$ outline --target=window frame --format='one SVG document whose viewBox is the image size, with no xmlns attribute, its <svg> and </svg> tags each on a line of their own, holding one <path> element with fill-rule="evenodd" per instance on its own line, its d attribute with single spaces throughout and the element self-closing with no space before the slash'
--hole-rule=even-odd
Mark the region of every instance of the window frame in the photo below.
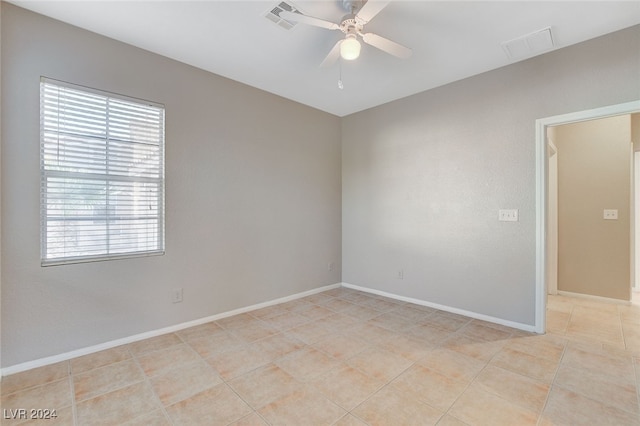
<svg viewBox="0 0 640 426">
<path fill-rule="evenodd" d="M 41 267 L 143 257 L 165 255 L 165 181 L 166 171 L 165 156 L 166 134 L 165 106 L 159 103 L 106 91 L 41 76 L 40 81 L 39 129 L 40 133 L 39 147 L 40 151 L 40 251 Z M 52 177 L 78 179 L 91 174 L 80 172 L 60 171 L 48 169 L 45 163 L 45 111 L 44 94 L 46 85 L 51 85 L 105 98 L 108 104 L 109 100 L 119 101 L 157 109 L 159 114 L 159 135 L 157 152 L 158 158 L 158 178 L 127 176 L 121 174 L 113 173 L 109 167 L 105 165 L 105 172 L 95 174 L 84 180 L 100 182 L 100 176 L 104 178 L 106 188 L 110 187 L 109 182 L 151 183 L 157 185 L 157 196 L 152 198 L 157 206 L 157 225 L 152 233 L 144 233 L 139 235 L 155 235 L 157 239 L 156 248 L 124 252 L 108 253 L 114 249 L 109 241 L 112 235 L 107 224 L 104 236 L 107 241 L 104 253 L 97 254 L 48 257 L 48 222 L 53 215 L 48 214 L 49 209 L 47 205 L 48 197 L 47 182 Z M 114 140 L 106 129 L 104 138 L 95 138 L 104 142 L 105 148 L 105 161 L 109 163 L 109 142 Z M 107 204 L 104 217 L 105 222 L 117 221 L 108 217 L 112 206 Z M 108 105 L 105 109 L 105 126 L 109 126 L 109 115 L 113 113 Z M 105 190 L 105 197 L 110 198 L 109 189 Z M 129 142 L 133 147 L 134 141 Z"/>
</svg>

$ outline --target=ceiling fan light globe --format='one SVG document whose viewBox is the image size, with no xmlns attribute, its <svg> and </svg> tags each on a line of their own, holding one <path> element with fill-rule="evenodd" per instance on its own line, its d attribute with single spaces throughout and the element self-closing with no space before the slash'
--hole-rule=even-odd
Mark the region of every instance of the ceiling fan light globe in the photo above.
<svg viewBox="0 0 640 426">
<path fill-rule="evenodd" d="M 343 59 L 348 60 L 353 60 L 359 57 L 361 48 L 360 42 L 354 37 L 349 37 L 342 41 L 340 48 L 340 54 Z"/>
</svg>

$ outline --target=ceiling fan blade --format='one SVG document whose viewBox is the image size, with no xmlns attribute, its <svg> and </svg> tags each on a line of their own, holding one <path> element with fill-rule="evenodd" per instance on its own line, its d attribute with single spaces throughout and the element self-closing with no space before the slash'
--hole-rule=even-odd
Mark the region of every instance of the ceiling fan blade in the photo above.
<svg viewBox="0 0 640 426">
<path fill-rule="evenodd" d="M 298 22 L 331 30 L 335 30 L 340 28 L 339 25 L 328 21 L 313 17 L 297 13 L 287 11 L 283 11 L 278 15 L 283 19 L 293 22 Z"/>
<path fill-rule="evenodd" d="M 361 9 L 357 12 L 356 16 L 356 20 L 360 23 L 364 25 L 370 21 L 382 10 L 390 3 L 390 0 L 379 0 L 381 1 L 373 0 L 368 0 Z"/>
<path fill-rule="evenodd" d="M 340 56 L 340 46 L 343 40 L 342 39 L 337 42 L 323 61 L 320 65 L 320 68 L 325 68 L 329 67 L 335 63 L 338 59 Z"/>
<path fill-rule="evenodd" d="M 362 34 L 363 40 L 366 43 L 383 51 L 399 58 L 405 59 L 412 56 L 412 50 L 408 48 L 390 40 L 372 33 L 366 33 Z"/>
</svg>

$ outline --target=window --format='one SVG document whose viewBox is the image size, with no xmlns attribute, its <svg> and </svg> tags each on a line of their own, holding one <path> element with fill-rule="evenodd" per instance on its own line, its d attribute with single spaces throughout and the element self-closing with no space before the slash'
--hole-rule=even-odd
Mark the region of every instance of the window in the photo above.
<svg viewBox="0 0 640 426">
<path fill-rule="evenodd" d="M 103 92 L 49 79 L 42 78 L 40 87 L 41 173 L 41 260 L 43 266 L 49 265 L 164 253 L 164 106 Z"/>
</svg>

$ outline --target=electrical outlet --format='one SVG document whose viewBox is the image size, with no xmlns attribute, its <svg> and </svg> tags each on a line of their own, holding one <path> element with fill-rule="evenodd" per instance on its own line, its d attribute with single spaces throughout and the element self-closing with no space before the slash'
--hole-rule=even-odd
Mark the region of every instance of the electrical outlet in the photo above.
<svg viewBox="0 0 640 426">
<path fill-rule="evenodd" d="M 404 273 L 402 269 L 400 270 L 398 270 L 397 274 L 397 278 L 401 280 L 404 278 Z"/>
<path fill-rule="evenodd" d="M 328 269 L 328 271 L 334 271 L 335 267 L 335 263 L 333 262 L 329 262 L 327 267 Z"/>
<path fill-rule="evenodd" d="M 177 289 L 173 289 L 171 297 L 173 303 L 179 303 L 183 301 L 183 288 L 175 288 Z"/>
<path fill-rule="evenodd" d="M 518 209 L 500 209 L 499 211 L 499 215 L 498 220 L 501 221 L 512 221 L 517 222 L 518 220 Z"/>
<path fill-rule="evenodd" d="M 603 218 L 606 220 L 617 220 L 618 218 L 618 210 L 616 209 L 605 209 L 604 211 Z"/>
</svg>

